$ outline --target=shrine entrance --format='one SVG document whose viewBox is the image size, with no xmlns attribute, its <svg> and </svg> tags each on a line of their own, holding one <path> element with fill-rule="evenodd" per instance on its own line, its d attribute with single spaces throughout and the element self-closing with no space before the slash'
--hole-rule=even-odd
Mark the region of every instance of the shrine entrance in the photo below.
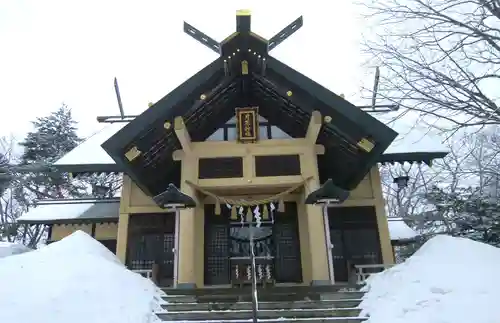
<svg viewBox="0 0 500 323">
<path fill-rule="evenodd" d="M 223 207 L 220 215 L 216 215 L 214 205 L 205 205 L 205 234 L 204 285 L 238 284 L 245 283 L 250 280 L 246 277 L 250 274 L 250 228 L 241 222 L 241 218 L 231 219 L 230 210 Z M 285 212 L 270 212 L 270 218 L 257 228 L 253 228 L 257 278 L 262 283 L 302 283 L 302 272 L 298 226 L 297 204 L 293 202 L 285 202 Z M 242 213 L 247 214 L 247 208 Z"/>
<path fill-rule="evenodd" d="M 350 280 L 354 265 L 373 265 L 383 263 L 382 258 L 377 221 L 374 207 L 366 206 L 361 207 L 337 207 L 328 209 L 330 236 L 332 247 L 332 255 L 335 281 L 340 282 L 346 282 Z"/>
<path fill-rule="evenodd" d="M 173 286 L 175 258 L 175 213 L 153 213 L 151 214 L 134 214 L 130 216 L 128 231 L 128 237 L 126 261 L 127 267 L 132 270 L 145 271 L 153 271 L 154 266 L 157 266 L 158 272 L 152 273 L 154 279 L 160 286 Z"/>
</svg>

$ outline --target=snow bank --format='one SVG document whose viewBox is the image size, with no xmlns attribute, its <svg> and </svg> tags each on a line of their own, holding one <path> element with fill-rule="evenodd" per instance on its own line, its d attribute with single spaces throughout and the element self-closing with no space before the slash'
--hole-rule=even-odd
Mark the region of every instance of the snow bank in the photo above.
<svg viewBox="0 0 500 323">
<path fill-rule="evenodd" d="M 0 295 L 0 322 L 25 323 L 68 323 L 125 323 L 130 322 L 139 323 L 154 322 L 157 318 L 151 313 L 159 308 L 158 304 L 160 292 L 152 282 L 126 269 L 108 249 L 82 231 L 78 231 L 58 242 L 53 243 L 41 249 L 13 257 L 0 259 L 1 290 Z"/>
<path fill-rule="evenodd" d="M 423 245 L 413 256 L 403 263 L 369 278 L 365 287 L 368 291 L 360 305 L 363 309 L 362 315 L 369 314 L 371 318 L 366 322 L 373 323 L 423 323 L 468 323 L 472 322 L 491 323 L 500 323 L 500 310 L 498 298 L 500 290 L 500 280 L 497 275 L 500 271 L 500 249 L 467 239 L 444 236 L 436 236 Z"/>
<path fill-rule="evenodd" d="M 21 244 L 6 242 L 4 242 L 0 241 L 0 258 L 2 258 L 13 255 L 24 253 L 33 250 Z"/>
</svg>

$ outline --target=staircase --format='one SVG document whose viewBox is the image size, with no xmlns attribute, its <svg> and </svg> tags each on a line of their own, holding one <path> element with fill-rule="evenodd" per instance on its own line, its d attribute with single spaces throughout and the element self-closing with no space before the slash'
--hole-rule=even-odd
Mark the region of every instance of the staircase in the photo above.
<svg viewBox="0 0 500 323">
<path fill-rule="evenodd" d="M 357 308 L 363 295 L 356 287 L 351 288 L 345 286 L 320 286 L 314 287 L 304 286 L 282 287 L 272 287 L 258 290 L 258 321 L 263 322 L 293 322 L 298 323 L 305 322 L 318 323 L 323 322 L 346 323 L 353 323 L 364 322 L 367 318 L 359 317 L 361 309 Z M 252 307 L 251 288 L 208 288 L 194 290 L 164 289 L 167 295 L 163 298 L 168 304 L 162 305 L 163 311 L 155 314 L 164 321 L 200 322 L 204 321 L 227 322 L 252 322 Z"/>
</svg>

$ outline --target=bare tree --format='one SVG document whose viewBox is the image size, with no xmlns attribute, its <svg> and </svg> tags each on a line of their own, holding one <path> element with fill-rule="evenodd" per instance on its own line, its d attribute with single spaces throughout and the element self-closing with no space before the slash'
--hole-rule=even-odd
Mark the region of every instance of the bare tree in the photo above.
<svg viewBox="0 0 500 323">
<path fill-rule="evenodd" d="M 0 138 L 0 239 L 5 239 L 10 242 L 19 241 L 33 248 L 38 244 L 45 233 L 44 227 L 39 225 L 33 226 L 21 226 L 16 222 L 18 217 L 28 210 L 25 206 L 18 202 L 14 193 L 15 187 L 19 184 L 17 179 L 10 174 L 7 170 L 15 160 L 14 152 L 14 147 L 16 143 L 13 137 L 9 138 Z"/>
<path fill-rule="evenodd" d="M 426 202 L 424 196 L 432 186 L 439 175 L 436 170 L 424 164 L 406 164 L 402 165 L 382 165 L 380 168 L 383 194 L 386 201 L 387 212 L 389 217 L 412 217 L 422 212 L 425 208 Z M 404 188 L 399 188 L 393 180 L 402 176 L 408 176 L 408 185 Z"/>
<path fill-rule="evenodd" d="M 425 195 L 425 200 L 428 205 L 427 210 L 415 219 L 415 225 L 430 235 L 437 233 L 445 233 L 455 236 L 461 236 L 496 245 L 500 245 L 500 195 L 498 189 L 500 182 L 500 171 L 498 167 L 500 163 L 498 133 L 498 127 L 490 127 L 471 135 L 466 133 L 461 138 L 450 145 L 450 153 L 444 160 L 439 163 L 440 172 L 433 186 Z"/>
<path fill-rule="evenodd" d="M 371 32 L 363 42 L 363 49 L 370 58 L 370 64 L 381 66 L 385 73 L 380 79 L 378 95 L 405 108 L 412 109 L 434 120 L 447 120 L 446 130 L 477 125 L 500 124 L 500 117 L 497 90 L 500 85 L 500 0 L 367 0 L 363 4 L 366 19 L 369 23 Z"/>
</svg>

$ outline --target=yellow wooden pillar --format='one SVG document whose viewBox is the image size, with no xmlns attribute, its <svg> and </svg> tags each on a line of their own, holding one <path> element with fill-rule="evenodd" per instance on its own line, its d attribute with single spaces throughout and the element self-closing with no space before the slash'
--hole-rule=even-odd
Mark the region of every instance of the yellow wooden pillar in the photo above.
<svg viewBox="0 0 500 323">
<path fill-rule="evenodd" d="M 300 245 L 300 249 L 302 270 L 302 276 L 304 284 L 310 284 L 312 281 L 312 276 L 311 272 L 312 270 L 311 249 L 309 243 L 309 238 L 308 219 L 306 209 L 304 202 L 304 197 L 302 194 L 297 200 L 298 220 Z"/>
<path fill-rule="evenodd" d="M 314 205 L 304 205 L 305 214 L 298 216 L 306 216 L 307 227 L 308 231 L 308 243 L 311 265 L 310 269 L 311 285 L 319 285 L 330 284 L 329 269 L 325 231 L 324 226 L 325 226 L 322 207 Z M 317 166 L 317 156 L 313 146 L 309 152 L 301 155 L 301 164 L 302 172 L 305 177 L 311 177 L 307 182 L 304 190 L 303 199 L 311 192 L 320 187 L 319 176 Z"/>
<path fill-rule="evenodd" d="M 381 180 L 379 170 L 377 165 L 371 169 L 370 173 L 373 196 L 375 200 L 375 209 L 377 221 L 380 243 L 381 252 L 382 256 L 382 260 L 384 264 L 394 264 L 394 256 L 393 249 L 391 243 L 389 230 L 385 207 L 385 202 L 383 196 L 381 184 Z"/>
<path fill-rule="evenodd" d="M 126 260 L 128 241 L 129 220 L 130 216 L 129 211 L 130 201 L 130 197 L 132 189 L 132 181 L 127 175 L 123 175 L 120 203 L 119 212 L 119 218 L 117 232 L 117 239 L 116 254 L 120 261 L 125 264 Z"/>
<path fill-rule="evenodd" d="M 196 215 L 200 205 L 196 208 L 181 210 L 179 217 L 179 238 L 178 263 L 179 263 L 177 288 L 195 288 L 197 280 L 196 273 L 196 268 L 197 264 L 196 257 L 197 254 L 196 249 Z M 186 154 L 182 160 L 181 171 L 181 183 L 180 188 L 183 193 L 189 195 L 199 203 L 196 198 L 196 192 L 191 186 L 186 183 L 186 179 L 196 183 L 198 175 L 198 159 L 192 155 Z"/>
<path fill-rule="evenodd" d="M 127 247 L 128 237 L 129 213 L 120 213 L 119 218 L 117 233 L 117 239 L 116 254 L 120 261 L 125 264 L 126 259 Z"/>
</svg>

